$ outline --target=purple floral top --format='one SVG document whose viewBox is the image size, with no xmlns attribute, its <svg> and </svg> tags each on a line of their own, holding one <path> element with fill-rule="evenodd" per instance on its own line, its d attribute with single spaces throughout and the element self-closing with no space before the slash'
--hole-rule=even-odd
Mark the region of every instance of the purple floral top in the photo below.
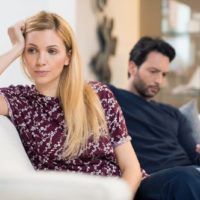
<svg viewBox="0 0 200 200">
<path fill-rule="evenodd" d="M 99 96 L 108 122 L 109 136 L 111 137 L 101 137 L 97 144 L 92 141 L 88 141 L 88 144 L 86 148 L 77 158 L 70 160 L 62 157 L 63 145 L 65 140 L 64 129 L 65 125 L 63 112 L 59 102 L 58 98 L 49 97 L 39 94 L 35 87 L 36 86 L 11 86 L 7 88 L 0 88 L 0 94 L 4 96 L 9 106 L 9 116 L 16 127 L 18 131 L 26 151 L 35 169 L 42 170 L 62 170 L 88 173 L 97 175 L 110 176 L 120 176 L 121 174 L 114 152 L 114 147 L 127 141 L 131 139 L 130 138 L 127 133 L 125 122 L 120 108 L 111 91 L 103 84 L 96 82 L 89 83 Z"/>
</svg>

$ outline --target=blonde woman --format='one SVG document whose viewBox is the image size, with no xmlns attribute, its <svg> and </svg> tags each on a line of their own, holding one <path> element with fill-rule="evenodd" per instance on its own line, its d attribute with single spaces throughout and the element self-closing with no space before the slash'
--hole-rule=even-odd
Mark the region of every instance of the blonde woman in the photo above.
<svg viewBox="0 0 200 200">
<path fill-rule="evenodd" d="M 114 98 L 112 92 L 103 84 L 96 82 L 86 83 L 83 79 L 83 74 L 78 51 L 72 30 L 65 20 L 56 14 L 42 11 L 37 14 L 29 18 L 24 22 L 19 22 L 8 29 L 8 34 L 13 45 L 12 49 L 0 57 L 0 75 L 8 67 L 10 63 L 20 56 L 25 71 L 34 84 L 30 86 L 26 86 L 18 85 L 0 89 L 0 114 L 8 116 L 16 127 L 26 151 L 34 167 L 38 170 L 62 170 L 88 173 L 96 175 L 109 176 L 120 176 L 127 182 L 135 193 L 140 183 L 141 176 L 139 163 L 132 148 L 120 107 Z"/>
</svg>

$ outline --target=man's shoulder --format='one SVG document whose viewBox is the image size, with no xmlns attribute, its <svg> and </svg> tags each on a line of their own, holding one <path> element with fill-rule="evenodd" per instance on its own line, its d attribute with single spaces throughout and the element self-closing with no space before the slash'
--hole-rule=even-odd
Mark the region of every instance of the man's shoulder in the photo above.
<svg viewBox="0 0 200 200">
<path fill-rule="evenodd" d="M 125 90 L 126 89 L 119 88 L 111 84 L 107 84 L 108 88 L 113 92 L 115 96 L 125 96 L 129 94 L 134 95 L 134 94 L 129 91 Z"/>
<path fill-rule="evenodd" d="M 108 87 L 111 91 L 116 92 L 120 90 L 120 89 L 111 84 L 107 84 Z"/>
<path fill-rule="evenodd" d="M 170 115 L 172 115 L 177 118 L 180 114 L 181 114 L 179 109 L 176 107 L 170 104 L 165 103 L 156 101 L 153 101 L 154 105 L 156 105 L 156 107 L 157 107 L 162 111 Z"/>
<path fill-rule="evenodd" d="M 167 109 L 176 111 L 179 109 L 174 106 L 166 103 L 165 103 L 153 100 L 152 102 L 156 104 L 160 107 L 164 109 Z"/>
<path fill-rule="evenodd" d="M 108 88 L 111 90 L 115 97 L 118 101 L 125 101 L 123 100 L 127 98 L 127 95 L 129 92 L 123 89 L 117 87 L 111 84 L 107 84 Z"/>
</svg>

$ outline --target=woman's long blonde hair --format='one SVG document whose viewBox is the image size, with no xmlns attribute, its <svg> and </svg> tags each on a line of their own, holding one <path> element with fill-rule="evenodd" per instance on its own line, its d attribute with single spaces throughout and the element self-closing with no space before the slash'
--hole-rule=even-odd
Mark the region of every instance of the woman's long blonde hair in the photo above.
<svg viewBox="0 0 200 200">
<path fill-rule="evenodd" d="M 101 135 L 107 133 L 107 125 L 104 112 L 99 99 L 97 95 L 93 90 L 90 85 L 84 82 L 83 76 L 83 72 L 79 54 L 72 29 L 66 21 L 61 17 L 54 13 L 50 13 L 45 11 L 42 11 L 32 17 L 31 17 L 26 20 L 25 35 L 30 32 L 35 31 L 40 31 L 48 29 L 54 30 L 63 41 L 66 47 L 66 52 L 70 57 L 70 62 L 69 66 L 65 66 L 62 72 L 59 83 L 57 93 L 64 111 L 65 121 L 67 125 L 65 130 L 66 134 L 66 139 L 64 147 L 63 156 L 69 158 L 73 158 L 77 156 L 81 151 L 85 149 L 89 138 L 92 137 L 96 142 Z"/>
</svg>

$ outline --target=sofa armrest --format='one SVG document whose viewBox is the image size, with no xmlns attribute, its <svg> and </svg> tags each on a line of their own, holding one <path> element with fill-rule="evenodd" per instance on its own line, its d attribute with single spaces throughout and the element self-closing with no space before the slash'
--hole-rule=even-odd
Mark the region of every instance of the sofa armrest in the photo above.
<svg viewBox="0 0 200 200">
<path fill-rule="evenodd" d="M 1 160 L 0 171 L 15 171 L 16 173 L 21 172 L 29 171 L 33 171 L 34 169 L 24 149 L 20 139 L 17 131 L 15 127 L 12 123 L 7 117 L 0 115 L 0 158 Z"/>
<path fill-rule="evenodd" d="M 66 172 L 44 171 L 38 171 L 34 173 L 27 172 L 20 175 L 18 174 L 0 174 L 0 195 L 1 199 L 6 200 L 58 200 L 56 199 L 63 200 L 131 200 L 132 198 L 130 188 L 126 182 L 119 178 L 104 177 L 88 175 L 73 173 Z"/>
</svg>

